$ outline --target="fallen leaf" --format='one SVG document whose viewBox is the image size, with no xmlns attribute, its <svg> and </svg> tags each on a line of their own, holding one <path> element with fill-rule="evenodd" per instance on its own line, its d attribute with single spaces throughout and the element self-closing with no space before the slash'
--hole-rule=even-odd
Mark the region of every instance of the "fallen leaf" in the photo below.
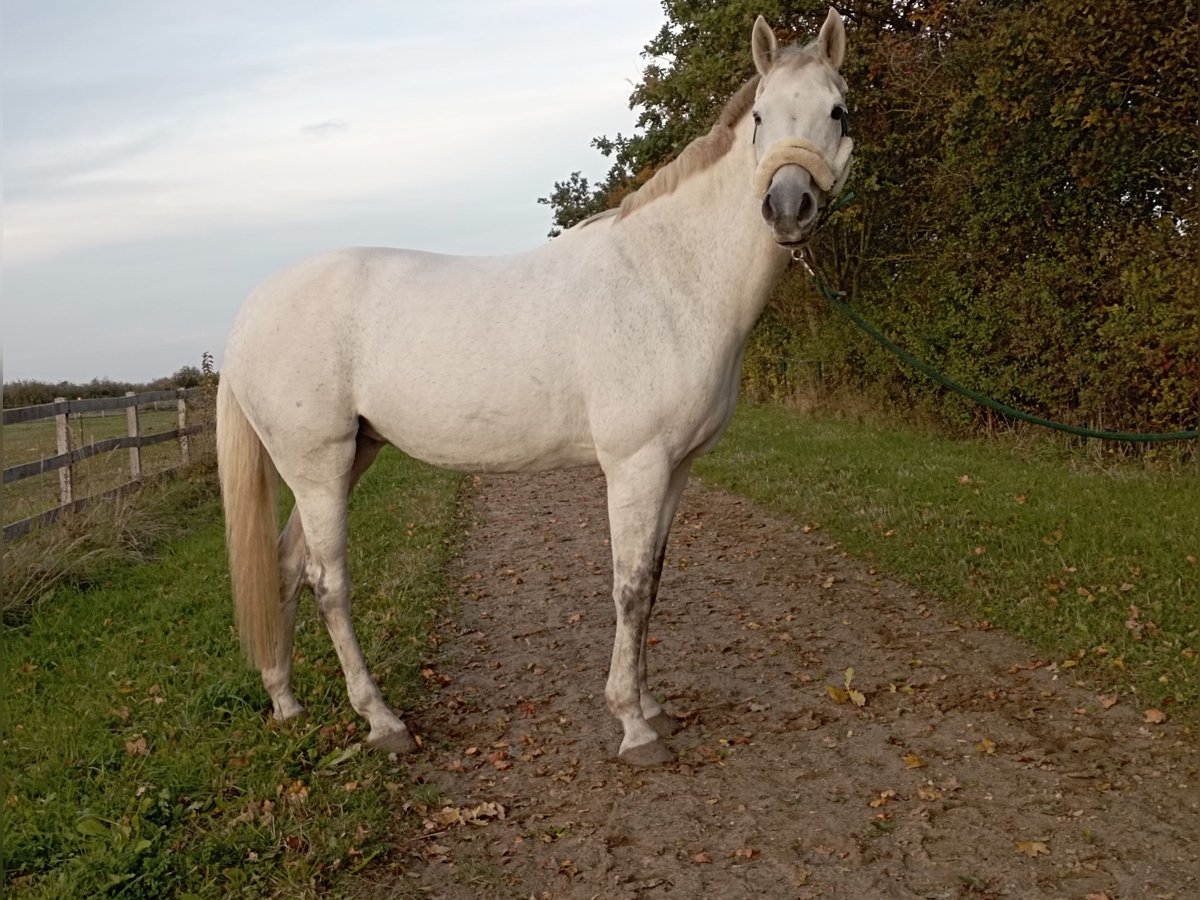
<svg viewBox="0 0 1200 900">
<path fill-rule="evenodd" d="M 920 799 L 928 801 L 940 800 L 942 793 L 933 787 L 922 787 L 918 787 L 917 794 Z"/>
<path fill-rule="evenodd" d="M 1105 710 L 1110 709 L 1118 703 L 1118 696 L 1114 694 L 1115 695 L 1100 695 L 1100 701 L 1101 705 Z"/>
<path fill-rule="evenodd" d="M 1157 708 L 1150 708 L 1144 711 L 1144 722 L 1151 724 L 1163 724 L 1167 719 L 1167 715 Z"/>
<path fill-rule="evenodd" d="M 421 849 L 421 855 L 427 861 L 431 861 L 448 862 L 450 858 L 450 848 L 446 846 L 437 844 L 428 844 Z"/>
<path fill-rule="evenodd" d="M 139 736 L 125 742 L 125 749 L 128 755 L 135 756 L 147 756 L 149 753 L 147 742 L 144 736 Z"/>
<path fill-rule="evenodd" d="M 513 764 L 509 761 L 507 752 L 503 750 L 499 750 L 489 755 L 489 761 L 494 768 L 498 770 L 508 770 Z"/>
<path fill-rule="evenodd" d="M 921 768 L 926 766 L 926 762 L 919 756 L 911 751 L 903 756 L 902 759 L 906 767 L 912 769 Z"/>
<path fill-rule="evenodd" d="M 1018 852 L 1031 858 L 1035 858 L 1042 855 L 1047 855 L 1051 852 L 1048 846 L 1044 841 L 1038 840 L 1025 841 L 1015 842 L 1015 847 Z"/>
<path fill-rule="evenodd" d="M 866 703 L 866 698 L 863 693 L 852 688 L 848 693 L 849 698 L 856 707 L 863 707 Z"/>
<path fill-rule="evenodd" d="M 703 851 L 694 854 L 691 858 L 692 862 L 698 865 L 709 864 L 712 862 L 711 857 L 707 852 Z"/>
<path fill-rule="evenodd" d="M 871 808 L 879 808 L 884 806 L 891 800 L 895 799 L 897 795 L 895 790 L 888 789 L 883 791 L 876 797 L 869 801 L 868 804 Z"/>
<path fill-rule="evenodd" d="M 826 690 L 830 698 L 837 704 L 845 704 L 850 698 L 849 693 L 844 689 L 834 686 L 827 685 Z"/>
<path fill-rule="evenodd" d="M 426 832 L 442 831 L 447 828 L 465 825 L 485 826 L 492 820 L 503 820 L 507 814 L 504 806 L 494 802 L 485 802 L 473 807 L 460 807 L 446 806 L 428 816 L 423 823 Z"/>
<path fill-rule="evenodd" d="M 753 848 L 739 848 L 728 855 L 732 858 L 752 860 L 758 857 L 759 851 Z"/>
<path fill-rule="evenodd" d="M 978 742 L 975 746 L 978 752 L 988 755 L 992 755 L 996 752 L 997 746 L 993 741 L 985 737 Z"/>
</svg>

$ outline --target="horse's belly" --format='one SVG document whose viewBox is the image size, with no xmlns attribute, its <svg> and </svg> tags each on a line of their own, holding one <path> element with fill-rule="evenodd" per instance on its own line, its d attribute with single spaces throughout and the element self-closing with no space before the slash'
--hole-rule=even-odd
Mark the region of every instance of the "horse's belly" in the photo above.
<svg viewBox="0 0 1200 900">
<path fill-rule="evenodd" d="M 455 470 L 482 472 L 541 471 L 596 463 L 595 447 L 582 418 L 545 403 L 515 407 L 506 404 L 486 401 L 472 403 L 465 397 L 455 398 L 455 402 L 430 403 L 428 398 L 410 397 L 408 403 L 401 402 L 362 411 L 372 430 L 407 454 L 434 465 Z"/>
</svg>

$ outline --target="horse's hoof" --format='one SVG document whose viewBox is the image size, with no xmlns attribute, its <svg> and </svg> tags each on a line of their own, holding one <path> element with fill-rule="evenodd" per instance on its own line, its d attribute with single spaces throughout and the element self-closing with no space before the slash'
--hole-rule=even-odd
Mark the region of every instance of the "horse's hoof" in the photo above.
<svg viewBox="0 0 1200 900">
<path fill-rule="evenodd" d="M 630 748 L 621 750 L 618 755 L 623 762 L 636 766 L 649 766 L 665 764 L 676 760 L 676 755 L 661 741 L 656 740 Z"/>
<path fill-rule="evenodd" d="M 277 709 L 273 712 L 272 717 L 278 724 L 292 724 L 302 722 L 307 718 L 307 712 L 305 708 L 297 704 L 293 707 L 285 709 Z"/>
<path fill-rule="evenodd" d="M 680 728 L 680 724 L 676 719 L 665 712 L 660 712 L 646 721 L 660 737 L 669 737 L 675 734 Z"/>
<path fill-rule="evenodd" d="M 388 754 L 394 753 L 402 755 L 411 753 L 417 749 L 417 744 L 406 727 L 399 730 L 380 734 L 370 733 L 366 741 L 367 745 L 372 748 Z"/>
</svg>

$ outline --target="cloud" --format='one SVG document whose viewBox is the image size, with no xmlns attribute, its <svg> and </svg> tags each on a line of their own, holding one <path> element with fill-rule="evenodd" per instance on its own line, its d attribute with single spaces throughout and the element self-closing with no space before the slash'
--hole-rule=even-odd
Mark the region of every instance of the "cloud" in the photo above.
<svg viewBox="0 0 1200 900">
<path fill-rule="evenodd" d="M 5 349 L 11 377 L 153 377 L 195 361 L 200 349 L 218 352 L 238 299 L 269 271 L 309 253 L 347 244 L 379 244 L 467 254 L 512 252 L 544 242 L 550 213 L 535 201 L 571 170 L 608 167 L 588 143 L 594 135 L 630 130 L 629 88 L 642 64 L 637 51 L 661 27 L 662 15 L 654 0 L 615 0 L 610 4 L 563 4 L 554 0 L 447 0 L 445 4 L 311 0 L 213 0 L 195 9 L 153 0 L 26 2 L 5 8 Z M 131 320 L 151 330 L 130 339 L 121 329 Z M 173 333 L 197 342 L 187 352 Z"/>
<path fill-rule="evenodd" d="M 503 46 L 486 45 L 491 57 L 476 60 L 477 69 L 442 54 L 437 43 L 395 38 L 308 43 L 287 49 L 247 72 L 246 81 L 196 96 L 172 110 L 157 110 L 98 129 L 87 141 L 57 135 L 10 145 L 8 176 L 11 192 L 5 218 L 6 262 L 17 265 L 47 259 L 88 242 L 107 242 L 214 229 L 226 222 L 267 224 L 299 216 L 321 216 L 323 210 L 384 193 L 475 190 L 486 174 L 533 166 L 567 133 L 582 152 L 591 136 L 605 128 L 601 111 L 619 109 L 614 96 L 623 90 L 610 60 L 569 62 L 561 78 L 547 79 L 512 62 Z M 556 177 L 579 165 L 563 163 L 552 171 Z"/>
<path fill-rule="evenodd" d="M 342 120 L 328 120 L 304 126 L 301 128 L 301 132 L 307 136 L 313 137 L 318 139 L 330 137 L 345 131 L 349 128 L 349 123 Z"/>
</svg>

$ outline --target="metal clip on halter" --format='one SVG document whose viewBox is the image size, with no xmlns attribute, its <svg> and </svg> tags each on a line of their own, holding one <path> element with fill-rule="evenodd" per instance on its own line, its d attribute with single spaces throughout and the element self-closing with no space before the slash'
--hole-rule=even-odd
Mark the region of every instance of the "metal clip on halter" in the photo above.
<svg viewBox="0 0 1200 900">
<path fill-rule="evenodd" d="M 816 274 L 813 265 L 811 247 L 807 242 L 791 249 L 791 259 L 800 263 L 810 277 L 816 278 Z"/>
</svg>

